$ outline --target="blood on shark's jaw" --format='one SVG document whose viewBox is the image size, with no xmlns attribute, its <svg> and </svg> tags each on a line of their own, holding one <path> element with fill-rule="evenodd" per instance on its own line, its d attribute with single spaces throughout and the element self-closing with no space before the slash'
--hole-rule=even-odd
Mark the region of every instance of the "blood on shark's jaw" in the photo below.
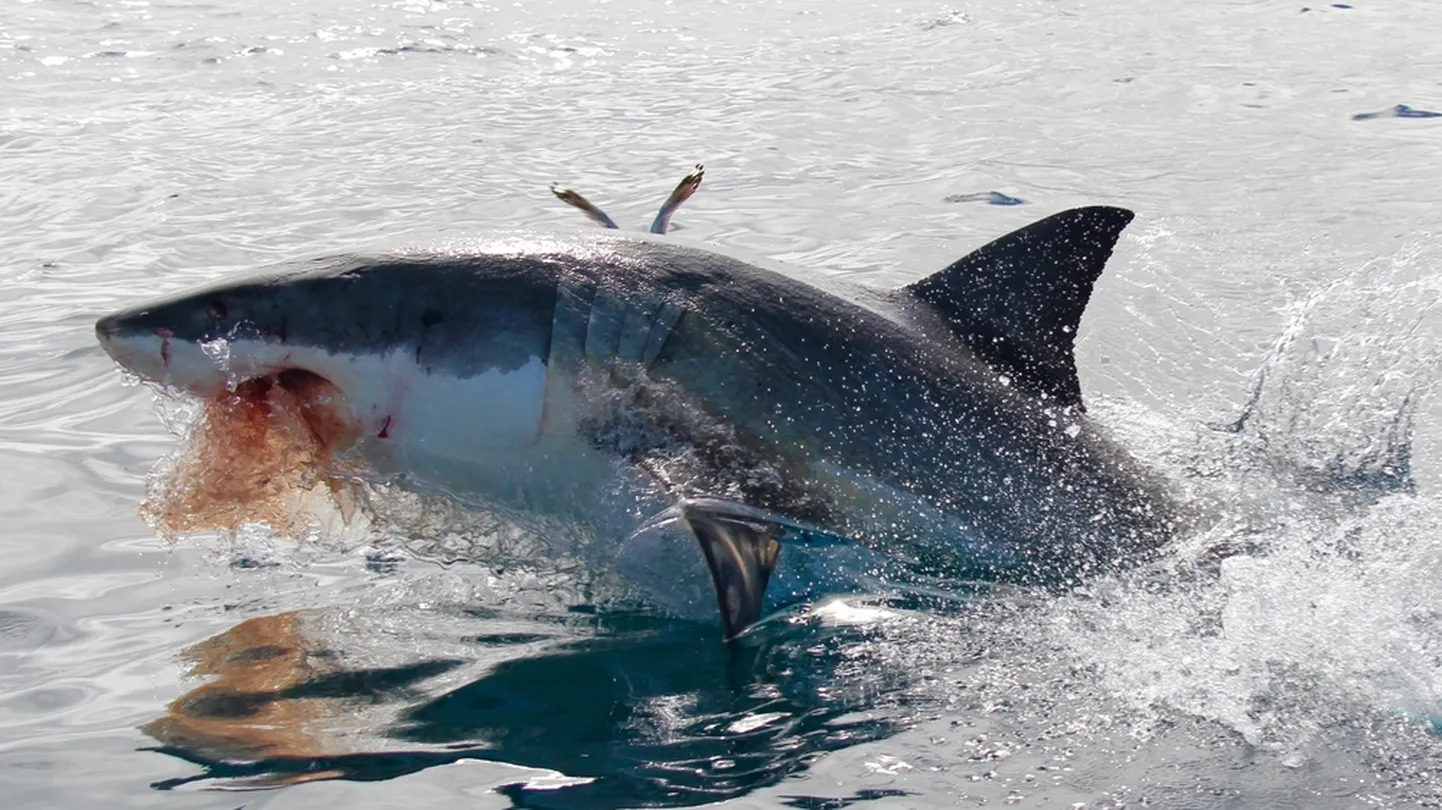
<svg viewBox="0 0 1442 810">
<path fill-rule="evenodd" d="M 237 385 L 234 396 L 264 407 L 272 417 L 279 411 L 289 410 L 305 424 L 316 444 L 331 455 L 347 450 L 360 437 L 361 427 L 350 414 L 345 395 L 334 383 L 317 373 L 299 368 L 289 368 L 249 379 Z"/>
<path fill-rule="evenodd" d="M 205 340 L 184 340 L 165 327 L 132 326 L 118 316 L 101 320 L 96 332 L 104 349 L 122 368 L 168 395 L 188 395 L 204 402 L 207 414 L 218 419 L 245 412 L 247 421 L 257 425 L 283 417 L 307 428 L 314 443 L 330 456 L 353 445 L 364 431 L 353 397 L 347 397 L 347 386 L 356 387 L 346 375 L 346 359 L 321 350 L 274 341 L 227 337 Z M 255 434 L 237 446 L 255 443 Z M 364 399 L 367 391 L 353 391 Z"/>
<path fill-rule="evenodd" d="M 166 473 L 153 481 L 141 512 L 164 534 L 177 535 L 203 531 L 235 532 L 247 524 L 266 523 L 279 534 L 298 537 L 309 533 L 322 514 L 339 507 L 344 518 L 350 502 L 341 479 L 341 455 L 359 439 L 361 430 L 339 388 L 321 375 L 295 367 L 255 376 L 201 399 L 201 413 Z"/>
</svg>

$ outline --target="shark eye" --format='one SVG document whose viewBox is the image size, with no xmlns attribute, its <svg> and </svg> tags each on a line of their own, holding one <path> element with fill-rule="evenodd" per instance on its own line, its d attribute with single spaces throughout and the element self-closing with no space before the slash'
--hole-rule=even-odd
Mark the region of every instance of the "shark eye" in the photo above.
<svg viewBox="0 0 1442 810">
<path fill-rule="evenodd" d="M 207 307 L 207 313 L 210 318 L 217 321 L 223 321 L 227 318 L 228 310 L 225 304 L 222 300 L 217 299 L 211 302 Z"/>
</svg>

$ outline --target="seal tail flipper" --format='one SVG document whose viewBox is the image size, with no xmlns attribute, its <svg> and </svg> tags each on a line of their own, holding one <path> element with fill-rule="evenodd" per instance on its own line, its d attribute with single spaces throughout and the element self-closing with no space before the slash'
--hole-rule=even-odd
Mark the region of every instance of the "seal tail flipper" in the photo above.
<svg viewBox="0 0 1442 810">
<path fill-rule="evenodd" d="M 692 196 L 699 188 L 704 176 L 704 168 L 702 164 L 696 164 L 694 170 L 683 178 L 663 204 L 650 227 L 650 232 L 654 234 L 665 234 L 669 226 L 669 221 L 674 212 Z"/>
<path fill-rule="evenodd" d="M 560 200 L 582 211 L 588 219 L 608 229 L 618 229 L 618 227 L 610 217 L 601 210 L 578 193 L 570 189 L 562 188 L 554 182 L 549 190 Z"/>
</svg>

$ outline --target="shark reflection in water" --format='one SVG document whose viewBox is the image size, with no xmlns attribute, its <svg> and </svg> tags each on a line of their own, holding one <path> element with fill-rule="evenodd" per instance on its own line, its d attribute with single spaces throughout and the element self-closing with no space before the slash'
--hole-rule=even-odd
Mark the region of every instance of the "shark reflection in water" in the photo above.
<svg viewBox="0 0 1442 810">
<path fill-rule="evenodd" d="M 612 630 L 578 629 L 563 622 L 531 623 L 530 631 L 468 638 L 477 656 L 414 661 L 388 667 L 348 668 L 345 655 L 314 636 L 324 616 L 291 612 L 248 620 L 184 651 L 193 675 L 213 678 L 171 703 L 166 714 L 142 727 L 165 752 L 200 765 L 202 773 L 153 785 L 163 790 L 195 782 L 261 788 L 324 779 L 380 780 L 470 758 L 537 768 L 559 774 L 536 782 L 495 786 L 519 806 L 556 808 L 683 807 L 718 801 L 777 783 L 829 750 L 886 737 L 896 729 L 893 721 L 857 717 L 867 702 L 834 687 L 840 668 L 856 668 L 857 629 L 804 627 L 799 631 L 828 637 L 781 643 L 759 639 L 729 649 L 692 623 L 637 616 L 607 617 Z M 825 652 L 851 646 L 848 657 Z"/>
</svg>

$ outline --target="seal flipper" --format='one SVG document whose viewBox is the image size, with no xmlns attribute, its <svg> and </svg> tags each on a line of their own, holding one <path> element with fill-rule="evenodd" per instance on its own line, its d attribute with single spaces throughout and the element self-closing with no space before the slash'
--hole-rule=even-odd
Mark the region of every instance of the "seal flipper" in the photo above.
<svg viewBox="0 0 1442 810">
<path fill-rule="evenodd" d="M 1113 207 L 1097 206 L 1063 211 L 993 241 L 937 273 L 898 291 L 930 306 L 981 360 L 1014 379 L 1018 388 L 1061 405 L 1083 407 L 1073 353 L 1074 338 L 1092 289 L 1124 228 L 1133 218 L 1133 212 Z"/>
<path fill-rule="evenodd" d="M 670 218 L 678 208 L 692 196 L 699 187 L 704 176 L 704 167 L 698 163 L 692 172 L 684 177 L 663 204 L 659 210 L 649 229 L 652 234 L 665 234 L 669 226 Z"/>
<path fill-rule="evenodd" d="M 551 187 L 551 192 L 560 200 L 582 211 L 588 219 L 608 229 L 619 229 L 614 221 L 604 212 L 578 193 L 570 189 L 562 188 L 554 182 Z"/>
</svg>

